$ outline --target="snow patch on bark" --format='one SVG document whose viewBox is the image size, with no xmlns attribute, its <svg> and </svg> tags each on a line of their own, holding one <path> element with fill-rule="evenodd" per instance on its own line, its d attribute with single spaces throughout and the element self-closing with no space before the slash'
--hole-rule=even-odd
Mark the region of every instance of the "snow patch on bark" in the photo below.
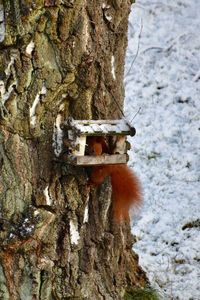
<svg viewBox="0 0 200 300">
<path fill-rule="evenodd" d="M 4 42 L 3 41 L 5 37 L 5 27 L 4 18 L 4 14 L 3 5 L 0 4 L 0 42 Z"/>
<path fill-rule="evenodd" d="M 30 123 L 32 127 L 35 127 L 36 123 L 36 108 L 39 103 L 41 99 L 42 98 L 40 97 L 45 95 L 47 91 L 45 85 L 43 85 L 41 90 L 36 96 L 33 103 L 31 108 L 30 109 Z"/>
<path fill-rule="evenodd" d="M 15 60 L 15 56 L 12 56 L 10 61 L 7 67 L 4 72 L 5 72 L 6 76 L 9 76 L 11 73 L 11 69 L 14 64 Z"/>
<path fill-rule="evenodd" d="M 9 63 L 4 71 L 5 74 L 7 78 L 8 78 L 11 74 L 13 78 L 13 82 L 11 82 L 9 86 L 6 87 L 6 86 L 3 80 L 0 80 L 0 101 L 2 106 L 4 107 L 5 102 L 9 99 L 11 94 L 14 89 L 14 86 L 17 86 L 16 76 L 14 67 L 13 67 L 15 60 L 15 56 L 12 56 Z"/>
<path fill-rule="evenodd" d="M 80 238 L 80 236 L 78 230 L 78 224 L 71 220 L 70 221 L 70 231 L 71 243 L 77 245 Z"/>
<path fill-rule="evenodd" d="M 14 82 L 9 86 L 8 91 L 6 91 L 4 82 L 1 79 L 0 82 L 0 90 L 1 98 L 1 102 L 4 106 L 5 103 L 9 98 L 14 88 L 15 85 L 16 87 L 16 82 Z"/>
<path fill-rule="evenodd" d="M 114 55 L 112 55 L 111 60 L 111 72 L 114 80 L 116 80 L 115 67 L 115 59 Z"/>
<path fill-rule="evenodd" d="M 88 52 L 88 48 L 89 32 L 89 22 L 86 10 L 84 16 L 83 30 L 82 35 L 83 33 L 83 48 L 85 52 Z"/>
<path fill-rule="evenodd" d="M 27 55 L 31 55 L 33 50 L 34 50 L 35 46 L 35 44 L 31 39 L 31 42 L 27 45 L 26 49 L 26 53 Z"/>
<path fill-rule="evenodd" d="M 89 218 L 89 216 L 88 212 L 89 214 L 88 203 L 85 208 L 84 215 L 83 223 L 87 223 Z"/>
<path fill-rule="evenodd" d="M 56 118 L 56 120 L 54 124 L 53 140 L 53 144 L 54 152 L 57 157 L 61 154 L 63 146 L 63 130 L 61 129 L 62 117 L 61 113 L 59 113 Z M 62 108 L 64 107 L 60 106 L 60 110 L 62 110 Z"/>
<path fill-rule="evenodd" d="M 47 185 L 43 192 L 45 196 L 46 200 L 46 205 L 50 205 L 49 206 L 52 204 L 52 200 L 49 190 L 49 186 Z"/>
</svg>

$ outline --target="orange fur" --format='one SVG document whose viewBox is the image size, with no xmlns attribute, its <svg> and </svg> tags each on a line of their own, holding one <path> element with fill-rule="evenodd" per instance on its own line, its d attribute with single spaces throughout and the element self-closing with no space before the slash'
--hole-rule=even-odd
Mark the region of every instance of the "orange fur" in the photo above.
<svg viewBox="0 0 200 300">
<path fill-rule="evenodd" d="M 113 206 L 113 211 L 115 220 L 118 221 L 129 218 L 129 210 L 131 206 L 140 206 L 142 199 L 141 187 L 138 179 L 131 169 L 130 170 L 126 164 L 120 164 L 116 165 L 106 165 L 93 167 L 93 170 L 90 179 L 90 183 L 97 185 L 103 182 L 106 177 L 109 176 L 111 177 L 112 192 Z M 105 141 L 104 137 L 94 137 L 88 142 L 90 151 L 96 155 L 101 155 L 104 149 L 109 150 Z"/>
<path fill-rule="evenodd" d="M 108 153 L 108 146 L 106 141 L 104 137 L 98 136 L 100 137 L 96 136 L 98 137 L 89 137 L 87 143 L 88 143 L 89 153 L 93 155 L 101 155 L 103 153 Z"/>
<path fill-rule="evenodd" d="M 124 164 L 117 165 L 109 165 L 93 167 L 93 170 L 90 179 L 93 184 L 98 185 L 103 182 L 106 177 L 109 176 L 111 177 L 112 193 L 113 205 L 113 209 L 114 217 L 116 221 L 124 220 L 129 218 L 129 210 L 131 206 L 138 207 L 141 203 L 142 199 L 141 194 L 141 189 L 139 181 L 133 172 Z"/>
</svg>

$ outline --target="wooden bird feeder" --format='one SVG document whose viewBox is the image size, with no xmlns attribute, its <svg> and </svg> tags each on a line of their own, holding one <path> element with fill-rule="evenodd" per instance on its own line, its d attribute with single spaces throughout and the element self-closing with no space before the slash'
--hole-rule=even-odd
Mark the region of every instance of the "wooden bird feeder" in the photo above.
<svg viewBox="0 0 200 300">
<path fill-rule="evenodd" d="M 124 119 L 116 120 L 76 120 L 69 118 L 65 123 L 63 127 L 64 131 L 64 145 L 65 149 L 64 160 L 68 163 L 75 165 L 84 166 L 100 165 L 111 164 L 122 164 L 128 162 L 128 155 L 126 151 L 130 149 L 130 145 L 127 141 L 127 135 L 134 136 L 136 132 L 134 127 L 130 126 Z M 101 155 L 96 155 L 90 152 L 89 145 L 93 139 L 98 139 L 101 137 L 104 139 L 106 146 Z"/>
</svg>

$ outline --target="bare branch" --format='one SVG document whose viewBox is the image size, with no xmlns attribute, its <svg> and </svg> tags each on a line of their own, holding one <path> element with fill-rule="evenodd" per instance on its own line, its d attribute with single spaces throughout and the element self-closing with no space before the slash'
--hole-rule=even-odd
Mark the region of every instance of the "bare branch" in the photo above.
<svg viewBox="0 0 200 300">
<path fill-rule="evenodd" d="M 130 67 L 125 76 L 125 79 L 129 74 L 137 57 L 139 52 L 140 46 L 140 40 L 143 28 L 143 25 L 142 20 L 141 18 L 140 31 L 138 37 L 138 41 L 137 50 L 135 55 L 133 59 Z"/>
</svg>

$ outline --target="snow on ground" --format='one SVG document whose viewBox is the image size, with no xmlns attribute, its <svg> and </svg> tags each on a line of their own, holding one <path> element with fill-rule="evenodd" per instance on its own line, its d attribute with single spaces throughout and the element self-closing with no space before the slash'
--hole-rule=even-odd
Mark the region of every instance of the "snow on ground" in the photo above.
<svg viewBox="0 0 200 300">
<path fill-rule="evenodd" d="M 144 196 L 144 203 L 139 216 L 134 218 L 133 231 L 139 241 L 133 246 L 140 258 L 140 264 L 146 271 L 153 285 L 160 288 L 164 294 L 163 299 L 200 300 L 200 143 L 200 0 L 161 0 L 157 1 L 137 0 L 130 15 L 129 38 L 129 45 L 127 51 L 125 77 L 126 101 L 126 114 L 129 121 L 139 109 L 138 114 L 132 122 L 136 128 L 138 134 L 132 140 L 133 150 L 130 154 L 130 163 L 140 178 L 143 186 Z M 191 229 L 182 227 L 191 222 Z"/>
</svg>

